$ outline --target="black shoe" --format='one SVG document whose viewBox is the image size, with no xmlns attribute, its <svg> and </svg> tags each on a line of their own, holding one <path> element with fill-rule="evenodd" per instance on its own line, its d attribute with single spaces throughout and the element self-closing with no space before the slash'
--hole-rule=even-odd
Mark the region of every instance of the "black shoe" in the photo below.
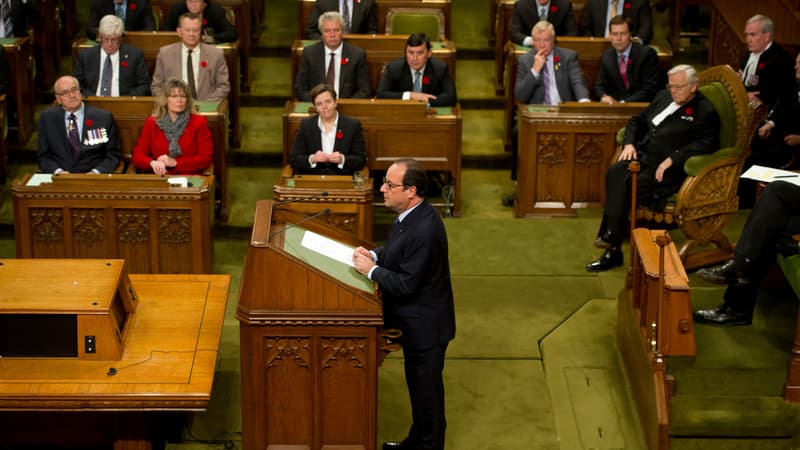
<svg viewBox="0 0 800 450">
<path fill-rule="evenodd" d="M 704 310 L 699 310 L 693 313 L 694 321 L 702 323 L 709 323 L 723 325 L 750 325 L 752 322 L 752 312 L 742 311 L 736 309 L 724 303 L 715 308 Z"/>
<path fill-rule="evenodd" d="M 503 206 L 509 207 L 513 206 L 517 196 L 517 192 L 515 190 L 512 194 L 506 195 L 503 196 L 501 201 Z"/>
<path fill-rule="evenodd" d="M 390 441 L 382 443 L 382 450 L 411 450 L 405 440 L 403 441 Z"/>
<path fill-rule="evenodd" d="M 623 239 L 622 239 L 614 233 L 607 229 L 602 235 L 597 237 L 594 242 L 595 247 L 608 250 L 619 246 Z"/>
<path fill-rule="evenodd" d="M 751 281 L 738 270 L 736 269 L 733 258 L 721 266 L 711 268 L 703 268 L 698 270 L 697 273 L 700 278 L 708 282 L 716 284 L 726 284 L 745 285 L 750 284 Z"/>
<path fill-rule="evenodd" d="M 617 248 L 617 249 L 607 249 L 602 256 L 596 260 L 586 265 L 586 271 L 595 272 L 605 271 L 615 267 L 621 266 L 623 263 L 623 254 L 622 250 Z"/>
</svg>

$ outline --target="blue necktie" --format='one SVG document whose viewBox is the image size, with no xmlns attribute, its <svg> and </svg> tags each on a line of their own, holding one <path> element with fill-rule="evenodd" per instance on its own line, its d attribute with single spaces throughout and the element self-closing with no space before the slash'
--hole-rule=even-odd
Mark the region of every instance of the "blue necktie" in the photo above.
<svg viewBox="0 0 800 450">
<path fill-rule="evenodd" d="M 107 55 L 104 64 L 102 77 L 101 84 L 101 96 L 111 96 L 113 72 L 112 63 L 110 56 L 111 55 Z"/>
<path fill-rule="evenodd" d="M 115 15 L 119 18 L 124 22 L 125 18 L 125 12 L 124 7 L 122 3 L 115 3 Z"/>
<path fill-rule="evenodd" d="M 415 92 L 421 92 L 421 74 L 419 71 L 415 71 L 414 75 L 413 90 Z"/>
</svg>

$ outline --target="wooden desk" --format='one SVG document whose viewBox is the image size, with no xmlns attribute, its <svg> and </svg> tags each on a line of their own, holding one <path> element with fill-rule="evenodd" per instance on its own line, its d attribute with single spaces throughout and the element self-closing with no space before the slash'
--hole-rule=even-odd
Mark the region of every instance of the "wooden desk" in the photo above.
<svg viewBox="0 0 800 450">
<path fill-rule="evenodd" d="M 229 106 L 231 134 L 230 133 L 231 144 L 235 148 L 240 147 L 241 139 L 240 110 L 241 101 L 240 96 L 240 82 L 238 41 L 236 42 L 216 45 L 223 51 L 229 72 L 229 79 L 231 90 L 229 96 Z M 143 52 L 150 75 L 154 73 L 157 56 L 160 48 L 178 41 L 177 33 L 173 32 L 126 32 L 124 36 L 124 43 L 140 48 Z M 97 45 L 95 41 L 90 41 L 85 38 L 81 38 L 73 43 L 72 52 L 73 61 L 75 61 L 80 50 Z"/>
<path fill-rule="evenodd" d="M 232 19 L 232 23 L 236 28 L 238 35 L 238 41 L 239 59 L 241 66 L 241 92 L 249 92 L 250 88 L 249 81 L 249 63 L 251 39 L 250 0 L 215 0 L 214 4 L 225 8 Z M 169 9 L 175 2 L 172 0 L 153 0 L 151 4 L 154 16 L 159 16 L 157 23 L 164 24 L 169 14 Z M 162 30 L 165 31 L 175 31 L 173 30 Z"/>
<path fill-rule="evenodd" d="M 123 158 L 129 165 L 133 148 L 137 142 L 145 121 L 152 113 L 155 97 L 96 97 L 92 96 L 85 99 L 87 103 L 113 113 L 119 132 Z M 200 108 L 198 112 L 206 117 L 213 136 L 214 146 L 213 160 L 215 181 L 218 191 L 215 197 L 219 202 L 219 216 L 221 221 L 227 222 L 229 209 L 228 176 L 227 166 L 228 152 L 228 104 L 226 100 L 221 102 L 198 102 L 194 103 Z"/>
<path fill-rule="evenodd" d="M 451 27 L 452 20 L 451 9 L 451 0 L 376 0 L 376 14 L 378 34 L 384 34 L 386 27 L 386 16 L 390 9 L 397 8 L 436 9 L 441 11 L 445 19 L 445 37 L 452 40 Z M 298 0 L 298 9 L 297 39 L 303 39 L 305 35 L 306 27 L 314 6 L 316 0 Z"/>
<path fill-rule="evenodd" d="M 384 66 L 390 62 L 404 57 L 404 50 L 408 35 L 372 35 L 350 34 L 345 36 L 344 40 L 352 45 L 362 48 L 366 51 L 368 68 L 372 95 L 376 95 L 378 86 L 381 78 Z M 447 63 L 451 77 L 456 82 L 456 49 L 454 43 L 449 41 L 432 42 L 433 56 Z M 294 97 L 296 77 L 302 62 L 303 49 L 319 41 L 312 40 L 295 40 L 292 47 L 292 76 L 291 81 L 292 93 Z"/>
<path fill-rule="evenodd" d="M 129 325 L 122 356 L 119 361 L 89 361 L 76 358 L 18 358 L 4 357 L 0 363 L 0 431 L 4 444 L 47 447 L 71 445 L 75 448 L 88 448 L 110 443 L 105 440 L 107 435 L 117 449 L 150 449 L 154 433 L 167 412 L 202 412 L 208 410 L 230 282 L 230 275 L 129 275 L 138 299 L 138 306 Z M 22 266 L 38 275 L 46 275 L 52 284 L 63 278 L 69 283 L 92 265 L 105 264 L 104 260 L 2 260 L 4 267 Z M 0 289 L 9 289 L 1 276 Z M 71 270 L 52 270 L 70 264 Z M 108 375 L 110 366 L 116 368 L 116 374 Z"/>
<path fill-rule="evenodd" d="M 35 98 L 35 88 L 34 84 L 35 62 L 33 50 L 33 40 L 29 37 L 24 38 L 0 39 L 5 53 L 9 82 L 7 89 L 7 101 L 10 137 L 19 146 L 25 145 L 31 137 L 36 126 L 34 122 Z"/>
<path fill-rule="evenodd" d="M 518 123 L 519 132 L 518 167 L 518 195 L 514 206 L 517 217 L 554 216 L 576 216 L 578 208 L 599 207 L 605 203 L 605 173 L 617 148 L 616 137 L 618 130 L 627 125 L 630 117 L 646 107 L 647 103 L 631 103 L 615 105 L 588 103 L 566 102 L 557 107 L 521 105 Z"/>
<path fill-rule="evenodd" d="M 594 97 L 594 85 L 600 70 L 600 61 L 602 53 L 610 46 L 610 42 L 604 38 L 580 37 L 559 37 L 557 42 L 559 46 L 577 51 L 579 62 L 590 96 Z M 506 47 L 507 54 L 505 76 L 505 104 L 504 119 L 505 143 L 506 151 L 510 151 L 515 103 L 514 93 L 518 66 L 518 58 L 531 50 L 529 47 L 519 46 L 509 42 Z M 662 71 L 665 74 L 672 66 L 672 55 L 671 50 L 664 50 L 656 49 Z"/>
<path fill-rule="evenodd" d="M 6 175 L 8 151 L 7 138 L 8 127 L 7 122 L 7 116 L 6 112 L 7 110 L 6 94 L 0 94 L 0 182 L 4 184 Z M 2 202 L 0 202 L 0 207 L 2 206 Z"/>
<path fill-rule="evenodd" d="M 153 175 L 133 175 L 119 174 L 85 175 L 71 174 L 52 177 L 52 183 L 28 186 L 33 174 L 27 174 L 13 182 L 11 187 L 14 210 L 16 258 L 122 258 L 128 260 L 130 273 L 211 273 L 213 260 L 213 242 L 211 238 L 213 207 L 213 177 L 191 177 L 194 186 L 185 188 L 167 186 L 164 178 Z"/>
<path fill-rule="evenodd" d="M 372 216 L 373 184 L 372 178 L 362 176 L 360 183 L 356 183 L 353 176 L 309 175 L 295 174 L 291 166 L 286 166 L 273 188 L 273 199 L 277 202 L 292 202 L 291 209 L 311 215 L 318 213 L 326 208 L 330 209 L 330 213 L 319 218 L 334 227 L 347 232 L 365 241 L 371 241 L 372 233 Z M 327 192 L 325 196 L 318 195 L 323 192 Z"/>
<path fill-rule="evenodd" d="M 305 215 L 291 210 L 289 205 L 273 207 L 273 201 L 263 200 L 257 203 L 251 239 L 243 270 L 236 316 L 240 322 L 242 435 L 244 449 L 348 449 L 375 450 L 377 441 L 377 372 L 385 351 L 381 330 L 383 323 L 381 303 L 374 283 L 354 271 L 351 267 L 302 247 L 300 242 L 308 230 L 351 247 L 372 245 Z"/>
<path fill-rule="evenodd" d="M 420 102 L 397 100 L 341 99 L 338 103 L 338 112 L 361 120 L 367 149 L 368 169 L 372 172 L 377 170 L 384 171 L 396 160 L 403 157 L 414 158 L 421 162 L 427 171 L 445 171 L 454 190 L 452 201 L 446 200 L 446 210 L 459 217 L 461 213 L 461 136 L 462 120 L 460 106 L 428 109 Z M 288 157 L 301 120 L 309 116 L 310 103 L 288 101 L 283 116 L 284 165 L 288 164 Z"/>
</svg>

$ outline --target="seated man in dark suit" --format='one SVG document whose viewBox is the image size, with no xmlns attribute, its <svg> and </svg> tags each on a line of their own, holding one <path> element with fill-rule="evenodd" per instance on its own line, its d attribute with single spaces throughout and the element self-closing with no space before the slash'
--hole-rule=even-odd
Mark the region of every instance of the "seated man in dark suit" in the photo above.
<svg viewBox="0 0 800 450">
<path fill-rule="evenodd" d="M 179 18 L 185 13 L 190 12 L 200 16 L 202 21 L 201 32 L 203 36 L 203 41 L 208 44 L 219 43 L 224 43 L 236 41 L 238 37 L 238 33 L 234 25 L 227 19 L 225 9 L 220 6 L 212 4 L 207 0 L 184 0 L 186 1 L 176 3 L 171 7 L 165 22 L 160 28 L 164 31 L 173 31 L 177 29 L 179 25 Z M 244 17 L 239 20 L 246 20 L 249 18 Z"/>
<path fill-rule="evenodd" d="M 321 83 L 325 83 L 335 88 L 338 98 L 371 98 L 371 92 L 368 68 L 366 60 L 366 54 L 364 50 L 343 41 L 342 17 L 336 12 L 326 12 L 319 18 L 319 27 L 322 31 L 321 41 L 304 48 L 301 65 L 296 77 L 295 86 L 295 96 L 302 101 L 311 101 L 310 90 Z"/>
<path fill-rule="evenodd" d="M 40 115 L 38 127 L 38 158 L 40 170 L 47 173 L 110 173 L 117 167 L 121 154 L 118 133 L 113 116 L 110 112 L 83 104 L 79 81 L 71 76 L 62 76 L 54 84 L 57 104 L 44 111 Z"/>
<path fill-rule="evenodd" d="M 734 258 L 723 265 L 715 268 L 700 269 L 697 273 L 703 279 L 714 284 L 727 284 L 723 303 L 713 309 L 699 310 L 694 313 L 694 319 L 698 322 L 735 325 L 747 325 L 751 324 L 760 284 L 771 267 L 777 254 L 796 255 L 799 249 L 791 236 L 800 232 L 800 186 L 784 181 L 773 181 L 768 185 L 756 202 L 746 222 L 736 246 Z"/>
<path fill-rule="evenodd" d="M 331 86 L 320 84 L 312 89 L 310 95 L 318 114 L 302 120 L 290 153 L 290 165 L 301 173 L 326 174 L 338 175 L 351 174 L 363 167 L 366 162 L 365 144 L 361 124 L 358 120 L 338 113 L 336 107 L 336 93 Z"/>
<path fill-rule="evenodd" d="M 571 1 L 567 0 L 516 0 L 510 26 L 510 40 L 516 44 L 531 47 L 533 43 L 530 31 L 537 22 L 545 20 L 553 25 L 556 35 L 561 36 L 578 36 L 578 29 Z"/>
<path fill-rule="evenodd" d="M 124 29 L 121 19 L 114 15 L 108 15 L 101 19 L 98 30 L 98 39 L 100 45 L 85 49 L 78 54 L 74 68 L 74 75 L 84 90 L 84 94 L 88 96 L 150 96 L 150 78 L 142 51 L 135 47 L 122 43 L 122 37 Z"/>
<path fill-rule="evenodd" d="M 634 37 L 638 37 L 645 45 L 649 44 L 653 37 L 652 16 L 650 5 L 650 0 L 587 0 L 584 5 L 583 14 L 580 27 L 582 36 L 608 37 L 608 24 L 611 18 L 618 15 L 622 15 L 631 19 L 631 31 Z"/>
<path fill-rule="evenodd" d="M 124 29 L 130 31 L 155 31 L 155 22 L 149 0 L 92 0 L 86 34 L 88 38 L 94 40 L 96 39 L 100 20 L 107 15 L 115 15 L 121 19 L 124 23 Z"/>
<path fill-rule="evenodd" d="M 768 108 L 773 108 L 778 101 L 789 101 L 795 85 L 792 68 L 793 62 L 791 57 L 784 48 L 773 41 L 774 31 L 774 24 L 770 18 L 759 14 L 748 19 L 745 28 L 745 35 L 749 53 L 744 58 L 741 64 L 740 74 L 751 101 L 756 100 L 766 104 Z"/>
<path fill-rule="evenodd" d="M 387 65 L 384 75 L 379 84 L 377 98 L 413 100 L 424 102 L 433 107 L 448 106 L 455 106 L 457 99 L 455 83 L 450 76 L 448 67 L 445 62 L 431 57 L 432 53 L 430 41 L 424 33 L 415 33 L 409 36 L 405 45 L 405 57 L 394 61 Z"/>
<path fill-rule="evenodd" d="M 641 44 L 632 42 L 630 30 L 631 19 L 620 15 L 614 17 L 609 24 L 611 48 L 605 51 L 601 57 L 601 66 L 595 86 L 595 95 L 602 102 L 610 104 L 621 102 L 650 102 L 659 88 L 661 73 L 658 56 L 652 48 Z"/>
<path fill-rule="evenodd" d="M 794 154 L 800 151 L 800 54 L 797 55 L 795 63 L 795 73 L 796 81 L 794 93 L 788 100 L 779 102 L 769 113 L 767 120 L 758 130 L 758 138 L 763 141 L 762 147 L 757 152 L 755 148 L 748 159 L 747 165 L 757 164 L 772 167 L 781 167 L 790 161 Z"/>
<path fill-rule="evenodd" d="M 375 0 L 317 0 L 309 17 L 304 38 L 313 40 L 320 39 L 321 35 L 319 17 L 326 12 L 337 12 L 343 17 L 343 31 L 347 34 L 378 34 Z"/>
<path fill-rule="evenodd" d="M 0 38 L 5 38 L 24 37 L 28 35 L 28 25 L 36 22 L 34 21 L 38 18 L 39 4 L 38 0 L 9 0 L 11 11 L 9 22 L 0 21 Z"/>
<path fill-rule="evenodd" d="M 677 192 L 687 175 L 684 170 L 684 163 L 690 156 L 712 153 L 719 148 L 720 118 L 712 103 L 699 92 L 697 73 L 693 67 L 679 64 L 668 72 L 669 85 L 667 90 L 660 91 L 646 109 L 630 119 L 625 132 L 622 150 L 617 160 L 608 170 L 606 176 L 606 202 L 603 219 L 594 245 L 606 251 L 600 258 L 586 265 L 588 271 L 604 271 L 623 264 L 623 254 L 620 248 L 627 228 L 630 206 L 631 172 L 627 169 L 631 161 L 637 159 L 642 169 L 637 175 L 637 203 L 645 205 L 652 205 L 656 208 L 662 207 L 667 198 Z"/>
</svg>

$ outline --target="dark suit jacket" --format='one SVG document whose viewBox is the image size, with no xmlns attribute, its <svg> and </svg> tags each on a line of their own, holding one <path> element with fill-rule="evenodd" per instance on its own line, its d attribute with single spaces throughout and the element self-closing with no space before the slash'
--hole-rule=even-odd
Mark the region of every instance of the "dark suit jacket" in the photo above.
<svg viewBox="0 0 800 450">
<path fill-rule="evenodd" d="M 136 47 L 122 43 L 119 50 L 119 66 L 113 69 L 119 71 L 119 90 L 120 96 L 149 96 L 151 82 L 142 51 Z M 102 47 L 99 45 L 82 50 L 78 55 L 74 69 L 74 75 L 79 81 L 84 96 L 96 95 L 100 80 L 101 54 Z"/>
<path fill-rule="evenodd" d="M 343 43 L 342 58 L 346 63 L 340 65 L 340 84 L 336 89 L 338 98 L 368 98 L 372 96 L 365 50 L 347 43 Z M 319 42 L 304 48 L 301 65 L 296 77 L 295 88 L 295 96 L 302 101 L 312 101 L 308 92 L 315 86 L 326 81 L 327 68 L 325 64 L 325 54 L 327 50 L 323 42 Z"/>
<path fill-rule="evenodd" d="M 430 106 L 453 106 L 457 103 L 456 87 L 451 77 L 446 62 L 433 58 L 429 58 L 426 64 L 422 79 L 422 92 L 435 95 L 436 99 L 430 102 Z M 401 58 L 390 63 L 386 67 L 385 73 L 379 84 L 377 98 L 394 99 L 401 99 L 404 92 L 412 91 L 413 85 L 410 68 L 405 59 Z"/>
<path fill-rule="evenodd" d="M 638 36 L 642 40 L 644 44 L 649 44 L 653 37 L 652 14 L 650 6 L 650 0 L 624 0 L 622 15 L 631 19 L 633 23 L 631 31 L 633 36 Z M 581 34 L 585 36 L 590 36 L 603 37 L 608 29 L 608 25 L 611 18 L 607 16 L 608 8 L 609 4 L 608 0 L 587 0 L 584 6 L 583 15 L 581 25 Z"/>
<path fill-rule="evenodd" d="M 398 329 L 402 331 L 401 341 L 405 348 L 422 349 L 445 344 L 455 337 L 454 303 L 450 275 L 446 232 L 438 212 L 427 201 L 423 201 L 399 224 L 393 228 L 384 245 L 374 250 L 378 257 L 378 267 L 372 272 L 372 277 L 381 287 L 385 325 L 385 329 Z"/>
<path fill-rule="evenodd" d="M 525 38 L 531 36 L 532 27 L 539 21 L 539 6 L 537 0 L 516 0 L 514 7 L 514 12 L 511 20 L 510 31 L 510 40 L 518 45 L 522 45 Z M 578 28 L 570 0 L 551 0 L 547 17 L 547 21 L 553 25 L 555 30 L 556 36 L 578 36 Z"/>
<path fill-rule="evenodd" d="M 790 134 L 800 134 L 800 82 L 797 82 L 794 89 L 791 97 L 786 101 L 782 100 L 771 110 L 768 119 L 772 120 L 775 124 L 775 129 L 773 133 L 782 138 Z"/>
<path fill-rule="evenodd" d="M 203 12 L 202 30 L 211 29 L 211 33 L 216 43 L 234 42 L 238 37 L 238 33 L 234 25 L 230 23 L 226 17 L 226 10 L 220 6 L 208 3 Z M 172 6 L 169 11 L 168 16 L 161 28 L 162 31 L 174 31 L 178 28 L 180 15 L 188 12 L 188 8 L 185 1 L 180 1 Z M 242 18 L 242 20 L 247 20 L 247 18 Z"/>
<path fill-rule="evenodd" d="M 202 174 L 211 164 L 213 157 L 213 139 L 205 116 L 197 114 L 191 114 L 183 133 L 178 141 L 182 154 L 176 158 L 177 166 L 167 172 L 171 174 Z M 150 115 L 146 120 L 140 136 L 132 152 L 132 162 L 137 170 L 152 173 L 150 162 L 162 155 L 169 155 L 169 141 L 156 122 L 156 118 Z"/>
<path fill-rule="evenodd" d="M 302 173 L 325 174 L 350 174 L 364 167 L 366 163 L 366 153 L 364 139 L 360 121 L 343 115 L 339 113 L 338 120 L 337 137 L 334 144 L 334 150 L 346 155 L 343 169 L 339 169 L 337 164 L 330 163 L 318 164 L 312 170 L 308 160 L 309 156 L 322 149 L 321 138 L 321 132 L 318 126 L 318 116 L 315 115 L 302 120 L 293 144 L 290 154 L 290 165 Z"/>
<path fill-rule="evenodd" d="M 0 94 L 4 94 L 7 90 L 8 80 L 8 65 L 7 61 L 5 57 L 5 52 L 0 50 Z"/>
<path fill-rule="evenodd" d="M 25 3 L 20 0 L 11 0 L 11 9 L 13 29 L 13 33 L 14 37 L 24 37 L 28 35 L 28 28 L 30 24 L 34 23 L 39 16 L 39 0 L 29 0 Z"/>
<path fill-rule="evenodd" d="M 352 13 L 350 34 L 378 34 L 375 1 L 376 0 L 354 0 Z M 305 33 L 305 39 L 311 39 L 316 40 L 321 38 L 318 22 L 319 16 L 326 12 L 331 11 L 339 12 L 339 4 L 338 0 L 317 0 L 309 17 Z"/>
<path fill-rule="evenodd" d="M 562 101 L 575 101 L 590 97 L 578 63 L 578 57 L 575 51 L 559 47 L 555 47 L 553 51 L 554 64 L 559 64 L 559 68 L 555 71 L 557 90 Z M 544 93 L 542 88 L 541 75 L 537 78 L 531 72 L 536 51 L 532 50 L 519 58 L 515 90 L 515 97 L 517 101 L 527 104 L 540 104 L 544 102 Z M 559 58 L 558 63 L 554 61 Z"/>
<path fill-rule="evenodd" d="M 47 173 L 52 173 L 58 168 L 73 173 L 86 173 L 95 168 L 102 173 L 110 173 L 117 167 L 121 153 L 118 133 L 113 116 L 110 112 L 84 104 L 85 111 L 81 139 L 82 144 L 78 156 L 74 157 L 68 141 L 64 109 L 59 105 L 52 106 L 40 114 L 38 126 L 39 141 L 38 146 L 38 158 L 40 170 Z M 91 145 L 86 141 L 89 130 L 99 130 L 105 128 L 108 138 L 108 142 Z"/>
<path fill-rule="evenodd" d="M 683 167 L 686 160 L 693 155 L 713 153 L 719 149 L 720 118 L 712 103 L 698 91 L 694 98 L 680 107 L 657 126 L 653 126 L 652 119 L 662 111 L 673 101 L 667 90 L 661 90 L 646 109 L 630 119 L 626 129 L 623 145 L 633 144 L 637 151 L 637 158 L 642 163 L 643 171 L 648 167 L 654 171 L 659 164 L 669 156 L 674 164 L 665 172 L 662 184 L 667 187 L 681 182 L 686 176 Z"/>
<path fill-rule="evenodd" d="M 127 9 L 125 14 L 124 29 L 127 31 L 151 31 L 155 30 L 155 21 L 152 12 L 151 6 L 148 0 L 128 0 Z M 89 39 L 95 40 L 97 36 L 99 23 L 102 18 L 107 15 L 115 15 L 115 5 L 113 0 L 92 0 L 86 34 Z"/>
<path fill-rule="evenodd" d="M 760 55 L 758 64 L 756 68 L 756 76 L 753 84 L 745 82 L 746 90 L 761 92 L 757 97 L 771 109 L 778 100 L 785 101 L 791 101 L 791 95 L 795 86 L 794 60 L 783 47 L 774 42 L 771 46 Z M 750 53 L 746 53 L 741 65 L 741 70 L 745 69 Z"/>
<path fill-rule="evenodd" d="M 619 68 L 619 60 L 617 52 L 613 47 L 605 51 L 601 57 L 601 66 L 595 86 L 595 94 L 598 99 L 606 94 L 619 101 L 634 102 L 650 102 L 659 89 L 659 85 L 662 81 L 662 76 L 657 54 L 652 48 L 633 42 L 627 62 L 627 78 L 629 82 L 629 88 L 626 88 L 621 76 Z"/>
</svg>

